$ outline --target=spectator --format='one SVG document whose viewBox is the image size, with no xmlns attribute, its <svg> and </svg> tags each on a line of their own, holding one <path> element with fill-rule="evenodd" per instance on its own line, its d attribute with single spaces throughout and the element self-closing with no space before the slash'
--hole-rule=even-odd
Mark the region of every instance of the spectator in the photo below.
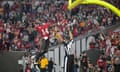
<svg viewBox="0 0 120 72">
<path fill-rule="evenodd" d="M 88 66 L 88 58 L 86 54 L 87 53 L 84 53 L 81 60 L 81 68 L 82 72 L 87 72 Z"/>
<path fill-rule="evenodd" d="M 29 64 L 27 64 L 25 71 L 26 72 L 32 72 L 32 69 L 31 69 Z"/>
<path fill-rule="evenodd" d="M 94 65 L 92 64 L 90 60 L 89 59 L 88 64 L 89 70 L 88 68 L 89 72 L 95 72 L 95 70 L 96 70 Z"/>
<path fill-rule="evenodd" d="M 94 49 L 96 45 L 96 44 L 93 38 L 92 40 L 91 38 L 91 42 L 89 43 L 90 49 Z"/>
<path fill-rule="evenodd" d="M 38 5 L 34 8 L 31 7 L 35 5 L 29 1 L 19 1 L 22 3 L 14 2 L 12 6 L 8 1 L 2 6 L 2 3 L 0 6 L 0 50 L 6 50 L 10 51 L 10 49 L 15 50 L 25 51 L 26 50 L 32 50 L 32 49 L 38 52 L 40 52 L 38 56 L 39 57 L 40 57 L 47 52 L 43 50 L 48 50 L 49 44 L 50 44 L 49 41 L 51 42 L 51 46 L 58 44 L 60 44 L 65 41 L 67 41 L 67 43 L 75 37 L 80 36 L 80 37 L 90 33 L 93 32 L 95 33 L 96 32 L 100 30 L 104 29 L 109 26 L 111 26 L 114 22 L 114 24 L 118 21 L 118 17 L 116 16 L 107 9 L 101 7 L 95 6 L 94 7 L 96 8 L 90 8 L 92 7 L 86 5 L 82 5 L 72 10 L 72 12 L 67 11 L 67 5 L 68 1 L 58 1 L 54 2 L 46 1 L 40 1 L 42 0 L 38 1 Z M 90 48 L 96 48 L 96 42 L 98 42 L 98 48 L 106 50 L 103 52 L 105 52 L 112 57 L 112 56 L 116 56 L 116 52 L 117 46 L 119 43 L 119 34 L 117 37 L 116 32 L 112 34 L 109 35 L 107 35 L 111 37 L 106 37 L 106 35 L 102 33 L 101 32 L 97 40 L 99 41 L 91 41 L 90 44 Z M 87 64 L 88 64 L 86 56 L 85 58 L 84 56 L 82 61 L 81 59 L 82 68 L 84 71 L 87 70 Z M 117 2 L 111 0 L 110 3 L 114 4 L 119 7 L 119 0 L 116 0 Z M 40 30 L 36 30 L 37 25 L 38 27 L 42 27 L 42 29 Z M 54 29 L 50 29 L 51 26 Z M 56 44 L 52 44 L 56 42 L 58 42 Z M 55 42 L 54 40 L 55 38 Z"/>
<path fill-rule="evenodd" d="M 100 71 L 98 72 L 102 72 L 106 70 L 105 67 L 106 69 L 106 65 L 105 61 L 101 55 L 97 61 L 97 64 L 100 69 Z"/>
<path fill-rule="evenodd" d="M 113 57 L 113 60 L 114 72 L 119 72 L 120 71 L 119 67 L 120 69 L 120 50 L 116 50 L 116 51 Z"/>
<path fill-rule="evenodd" d="M 4 9 L 7 14 L 9 14 L 10 8 L 10 6 L 8 2 L 6 2 L 4 6 Z"/>
<path fill-rule="evenodd" d="M 52 72 L 53 70 L 53 65 L 55 64 L 52 59 L 51 57 L 48 63 L 48 72 Z"/>
<path fill-rule="evenodd" d="M 78 68 L 79 68 L 78 64 L 77 59 L 74 59 L 74 72 L 78 72 Z"/>
<path fill-rule="evenodd" d="M 108 72 L 112 71 L 112 58 L 108 55 L 106 55 L 106 72 Z"/>
<path fill-rule="evenodd" d="M 111 44 L 111 40 L 110 36 L 106 36 L 106 55 L 110 56 L 108 55 L 110 55 Z"/>
<path fill-rule="evenodd" d="M 40 51 L 40 48 L 44 49 L 44 46 L 48 46 L 49 42 L 49 40 L 46 41 L 47 45 L 44 45 L 44 41 L 42 37 L 41 39 L 43 40 L 43 42 L 39 43 L 38 42 L 36 46 L 35 44 L 34 37 L 35 36 L 32 36 L 31 32 L 36 29 L 36 26 L 43 25 L 41 24 L 48 23 L 48 25 L 51 25 L 48 28 L 52 26 L 53 28 L 57 26 L 58 26 L 58 30 L 57 31 L 53 31 L 54 35 L 52 36 L 53 40 L 55 37 L 55 41 L 57 38 L 57 42 L 60 43 L 62 42 L 64 37 L 65 33 L 67 33 L 67 29 L 66 27 L 70 28 L 70 31 L 73 35 L 73 37 L 76 37 L 80 35 L 84 35 L 90 32 L 96 32 L 100 29 L 103 29 L 100 27 L 106 27 L 110 24 L 111 24 L 110 20 L 112 20 L 116 22 L 117 20 L 115 15 L 113 14 L 108 10 L 98 6 L 96 11 L 95 8 L 91 8 L 90 6 L 86 6 L 82 5 L 72 10 L 72 13 L 68 11 L 67 10 L 67 1 L 62 1 L 52 2 L 54 3 L 43 1 L 39 1 L 37 5 L 33 5 L 35 4 L 29 1 L 21 1 L 18 5 L 18 2 L 14 2 L 14 0 L 12 6 L 8 1 L 3 5 L 4 7 L 4 14 L 1 15 L 0 26 L 0 30 L 6 37 L 2 36 L 6 39 L 8 34 L 8 36 L 10 35 L 9 39 L 14 41 L 16 34 L 21 43 L 21 44 L 24 49 L 22 50 L 26 50 L 26 48 L 24 45 L 26 44 L 33 45 L 29 48 L 33 49 L 37 47 Z M 28 34 L 26 35 L 22 34 L 24 28 L 27 32 L 28 30 Z M 17 34 L 15 33 L 14 35 L 14 31 L 16 31 L 16 29 L 20 30 Z M 37 30 L 36 32 L 38 32 L 41 34 L 34 35 L 37 36 L 42 34 Z M 114 1 L 109 1 L 112 3 L 114 3 Z M 51 43 L 52 42 L 55 42 L 53 41 L 50 39 Z M 1 8 L 3 8 L 2 5 L 1 3 Z M 51 30 L 49 30 L 49 35 Z M 3 41 L 4 42 L 5 42 L 4 39 L 2 39 Z M 10 43 L 10 47 L 11 45 L 13 43 Z M 2 32 L 6 31 L 5 33 Z M 51 44 L 55 45 L 53 43 Z M 24 40 L 25 37 L 25 42 Z M 30 38 L 30 42 L 29 40 Z M 8 42 L 10 42 L 9 40 Z M 27 40 L 27 44 L 26 42 Z M 115 20 L 116 18 L 116 21 Z M 4 43 L 3 44 L 4 46 Z"/>
</svg>

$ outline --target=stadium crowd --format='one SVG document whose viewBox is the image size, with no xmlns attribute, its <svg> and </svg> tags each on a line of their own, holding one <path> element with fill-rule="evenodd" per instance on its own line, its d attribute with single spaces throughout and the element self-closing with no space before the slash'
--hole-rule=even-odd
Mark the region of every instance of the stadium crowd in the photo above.
<svg viewBox="0 0 120 72">
<path fill-rule="evenodd" d="M 4 4 L 1 3 L 0 6 L 0 50 L 14 51 L 33 50 L 33 49 L 38 51 L 41 50 L 42 46 L 46 44 L 43 44 L 43 39 L 46 38 L 42 34 L 47 33 L 49 38 L 49 46 L 52 46 L 57 45 L 61 43 L 58 35 L 55 33 L 58 33 L 63 37 L 67 35 L 66 31 L 67 31 L 69 28 L 72 33 L 74 37 L 85 35 L 92 32 L 96 32 L 102 29 L 104 29 L 108 26 L 110 26 L 114 24 L 116 24 L 117 21 L 119 21 L 119 18 L 112 13 L 112 12 L 105 8 L 94 5 L 81 5 L 78 7 L 77 7 L 70 11 L 67 8 L 67 1 L 51 1 L 53 2 L 45 1 L 40 1 L 36 6 L 34 2 L 35 1 L 30 2 L 24 1 L 19 2 L 21 3 L 16 2 L 15 1 L 13 5 L 11 5 L 7 2 Z M 114 56 L 116 58 L 120 56 L 119 49 L 120 39 L 120 35 L 118 32 L 114 32 L 110 31 L 110 33 L 105 34 L 101 33 L 97 35 L 95 35 L 95 40 L 90 42 L 90 48 L 93 49 L 97 48 L 103 51 L 106 56 L 110 56 L 111 57 L 110 61 L 114 60 Z M 118 65 L 114 65 L 120 67 L 120 62 Z M 40 27 L 44 28 L 44 30 L 40 29 Z M 118 72 L 120 71 L 116 71 L 114 72 Z M 117 69 L 114 70 L 118 70 L 118 67 Z M 116 5 L 119 6 L 119 5 L 120 4 Z"/>
<path fill-rule="evenodd" d="M 102 51 L 101 54 L 98 59 L 96 64 L 98 64 L 96 65 L 104 71 L 102 72 L 111 72 L 111 71 L 115 72 L 119 72 L 119 69 L 118 69 L 120 66 L 119 59 L 120 61 L 119 55 L 120 57 L 120 51 L 119 53 L 120 49 L 120 32 L 116 32 L 109 30 L 111 31 L 109 31 L 106 33 L 102 33 L 102 32 L 98 34 L 95 35 L 95 40 L 91 40 L 90 44 L 89 42 L 90 47 L 92 50 L 97 49 L 101 51 Z"/>
<path fill-rule="evenodd" d="M 93 6 L 95 5 L 91 6 L 88 5 L 87 7 L 82 5 L 79 8 L 77 7 L 72 10 L 71 11 L 67 10 L 67 1 L 57 1 L 53 2 L 45 1 L 40 1 L 39 4 L 35 5 L 34 1 L 30 2 L 31 1 L 22 1 L 19 3 L 15 1 L 13 4 L 14 5 L 11 5 L 7 2 L 3 4 L 1 1 L 0 20 L 0 45 L 1 49 L 0 50 L 29 50 L 33 49 L 40 50 L 43 44 L 42 43 L 42 36 L 40 32 L 39 34 L 39 28 L 36 27 L 42 26 L 41 25 L 45 27 L 42 33 L 48 33 L 49 39 L 49 46 L 52 46 L 57 44 L 60 43 L 55 31 L 56 28 L 57 30 L 57 34 L 59 30 L 60 35 L 64 37 L 66 34 L 66 28 L 70 28 L 71 31 L 74 37 L 85 34 L 89 32 L 94 32 L 105 27 L 109 25 L 112 25 L 115 21 L 116 23 L 117 18 L 112 12 L 107 9 L 105 9 L 101 7 Z M 46 27 L 44 26 L 47 24 L 50 26 Z"/>
</svg>

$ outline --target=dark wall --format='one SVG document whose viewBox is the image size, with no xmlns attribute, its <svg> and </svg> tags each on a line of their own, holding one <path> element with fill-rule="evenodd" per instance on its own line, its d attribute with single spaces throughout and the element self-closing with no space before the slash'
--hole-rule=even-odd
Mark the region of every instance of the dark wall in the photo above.
<svg viewBox="0 0 120 72">
<path fill-rule="evenodd" d="M 25 53 L 23 52 L 0 52 L 0 72 L 19 72 L 20 65 L 18 65 L 18 59 L 21 59 L 23 54 Z"/>
</svg>

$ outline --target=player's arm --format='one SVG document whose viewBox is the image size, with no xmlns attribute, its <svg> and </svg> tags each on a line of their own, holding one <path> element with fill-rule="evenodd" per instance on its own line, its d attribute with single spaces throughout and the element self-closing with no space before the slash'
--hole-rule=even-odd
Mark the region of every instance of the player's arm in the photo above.
<svg viewBox="0 0 120 72">
<path fill-rule="evenodd" d="M 65 41 L 64 40 L 62 36 L 62 35 L 57 32 L 58 33 L 56 33 L 58 38 L 60 41 L 61 42 Z"/>
<path fill-rule="evenodd" d="M 71 31 L 69 30 L 70 41 L 71 40 L 73 40 L 73 35 Z"/>
<path fill-rule="evenodd" d="M 55 26 L 54 29 L 56 39 L 60 41 L 61 42 L 65 41 L 64 40 L 63 37 L 59 32 L 59 28 L 58 30 L 57 26 Z"/>
<path fill-rule="evenodd" d="M 73 35 L 70 29 L 70 27 L 67 28 L 67 29 L 69 33 L 70 41 L 73 40 Z"/>
</svg>

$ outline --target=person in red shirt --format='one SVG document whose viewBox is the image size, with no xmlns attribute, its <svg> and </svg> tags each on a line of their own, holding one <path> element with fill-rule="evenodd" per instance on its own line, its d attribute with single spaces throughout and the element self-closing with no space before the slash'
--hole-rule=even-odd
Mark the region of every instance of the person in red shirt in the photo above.
<svg viewBox="0 0 120 72">
<path fill-rule="evenodd" d="M 27 64 L 25 71 L 26 72 L 32 72 L 32 69 L 31 69 L 29 64 Z"/>
<path fill-rule="evenodd" d="M 100 56 L 97 61 L 97 64 L 100 69 L 100 72 L 104 72 L 103 71 L 105 72 L 106 68 L 106 63 L 103 57 L 101 56 Z"/>
<path fill-rule="evenodd" d="M 4 31 L 4 29 L 3 25 L 0 25 L 0 33 L 3 33 Z"/>
<path fill-rule="evenodd" d="M 15 1 L 11 8 L 12 11 L 15 11 L 19 8 L 19 4 L 16 2 Z"/>
<path fill-rule="evenodd" d="M 4 24 L 2 19 L 0 19 L 0 33 L 4 32 Z"/>
</svg>

